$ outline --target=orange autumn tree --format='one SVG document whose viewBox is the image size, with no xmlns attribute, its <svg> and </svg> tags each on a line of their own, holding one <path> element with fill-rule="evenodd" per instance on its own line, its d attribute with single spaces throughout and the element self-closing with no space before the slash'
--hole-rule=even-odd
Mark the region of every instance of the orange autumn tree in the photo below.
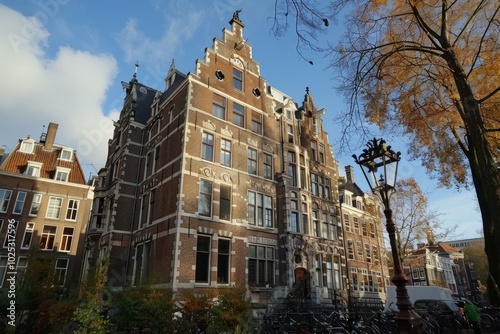
<svg viewBox="0 0 500 334">
<path fill-rule="evenodd" d="M 391 201 L 391 205 L 393 212 L 393 216 L 396 227 L 396 232 L 398 243 L 398 250 L 401 260 L 405 259 L 408 253 L 407 249 L 415 249 L 416 243 L 428 243 L 427 236 L 428 231 L 431 231 L 437 243 L 449 236 L 456 227 L 443 227 L 442 222 L 440 219 L 441 214 L 435 210 L 430 208 L 427 196 L 422 190 L 414 178 L 411 177 L 398 180 L 396 186 L 397 190 L 393 195 Z"/>
<path fill-rule="evenodd" d="M 311 36 L 314 44 L 314 31 L 325 29 L 325 17 L 344 15 L 346 32 L 337 46 L 324 47 L 331 55 L 331 64 L 338 87 L 349 103 L 349 110 L 342 114 L 344 143 L 350 143 L 366 134 L 368 129 L 360 120 L 367 119 L 389 133 L 399 131 L 410 139 L 409 153 L 422 161 L 428 171 L 438 176 L 441 185 L 462 187 L 473 181 L 481 214 L 490 274 L 487 282 L 490 302 L 500 306 L 500 243 L 500 175 L 498 167 L 500 115 L 500 57 L 499 53 L 500 19 L 500 1 L 485 0 L 331 0 L 326 8 L 320 8 L 317 1 L 277 0 L 275 21 L 282 22 L 279 28 L 288 28 L 287 20 L 295 19 L 293 26 L 300 33 L 299 44 L 303 37 Z"/>
</svg>

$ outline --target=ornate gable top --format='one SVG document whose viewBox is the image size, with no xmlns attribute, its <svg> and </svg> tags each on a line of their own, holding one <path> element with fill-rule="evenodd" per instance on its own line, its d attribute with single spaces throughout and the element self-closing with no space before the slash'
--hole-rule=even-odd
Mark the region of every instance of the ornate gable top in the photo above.
<svg viewBox="0 0 500 334">
<path fill-rule="evenodd" d="M 233 14 L 233 15 L 232 19 L 228 23 L 232 25 L 234 22 L 240 23 L 239 24 L 244 27 L 244 25 L 240 19 L 239 17 L 239 13 L 243 10 L 242 9 L 238 9 L 240 10 L 236 10 Z"/>
</svg>

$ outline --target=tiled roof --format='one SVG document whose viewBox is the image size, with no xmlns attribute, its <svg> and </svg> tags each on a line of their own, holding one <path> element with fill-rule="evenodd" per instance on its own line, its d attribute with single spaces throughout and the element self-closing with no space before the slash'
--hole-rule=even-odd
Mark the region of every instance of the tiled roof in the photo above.
<svg viewBox="0 0 500 334">
<path fill-rule="evenodd" d="M 422 254 L 425 254 L 427 250 L 431 252 L 446 253 L 456 253 L 459 251 L 458 250 L 445 243 L 440 242 L 436 245 L 427 245 L 424 247 L 410 253 L 414 256 Z"/>
<path fill-rule="evenodd" d="M 439 244 L 438 242 L 438 249 L 442 252 L 453 253 L 457 253 L 458 251 L 458 250 L 451 246 L 445 243 L 440 242 Z"/>
<path fill-rule="evenodd" d="M 44 150 L 44 143 L 34 143 L 33 153 L 30 154 L 19 151 L 21 140 L 8 156 L 0 167 L 0 169 L 11 173 L 24 174 L 26 170 L 29 161 L 42 163 L 42 167 L 40 171 L 40 178 L 54 179 L 57 167 L 61 167 L 70 169 L 69 178 L 68 183 L 86 184 L 84 174 L 76 154 L 76 152 L 73 152 L 73 161 L 67 161 L 59 159 L 60 153 L 63 147 L 55 145 L 53 146 L 52 150 Z"/>
</svg>

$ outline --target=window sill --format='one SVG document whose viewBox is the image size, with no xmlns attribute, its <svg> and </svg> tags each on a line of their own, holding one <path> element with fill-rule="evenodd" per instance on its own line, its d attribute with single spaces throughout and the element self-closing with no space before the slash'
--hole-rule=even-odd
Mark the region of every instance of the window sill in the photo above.
<svg viewBox="0 0 500 334">
<path fill-rule="evenodd" d="M 259 293 L 262 292 L 269 292 L 273 290 L 275 288 L 271 287 L 250 287 L 250 290 L 253 292 Z"/>
</svg>

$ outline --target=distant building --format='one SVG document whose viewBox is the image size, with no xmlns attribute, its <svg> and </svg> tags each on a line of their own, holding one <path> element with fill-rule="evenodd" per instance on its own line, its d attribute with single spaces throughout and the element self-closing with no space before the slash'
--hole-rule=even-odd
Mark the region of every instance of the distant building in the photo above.
<svg viewBox="0 0 500 334">
<path fill-rule="evenodd" d="M 187 74 L 178 71 L 173 62 L 166 77 L 164 89 L 154 89 L 139 82 L 136 71 L 131 81 L 122 83 L 126 96 L 109 148 L 106 166 L 99 172 L 95 192 L 94 208 L 88 232 L 85 269 L 99 259 L 110 256 L 107 285 L 113 292 L 149 282 L 181 293 L 185 289 L 193 289 L 203 292 L 210 288 L 233 286 L 245 286 L 255 306 L 263 305 L 272 292 L 277 297 L 285 297 L 292 291 L 315 303 L 331 303 L 334 296 L 344 294 L 347 279 L 337 185 L 338 167 L 323 126 L 324 109 L 317 109 L 308 88 L 303 99 L 298 103 L 272 86 L 261 76 L 259 64 L 252 58 L 252 48 L 243 37 L 243 24 L 236 15 L 230 22 L 231 30 L 224 29 L 222 39 L 214 39 L 212 48 L 206 48 L 204 59 L 196 61 L 195 71 Z M 305 81 L 315 78 L 296 78 Z"/>
<path fill-rule="evenodd" d="M 350 166 L 345 166 L 346 178 L 339 181 L 339 189 L 343 227 L 344 244 L 346 251 L 349 297 L 353 303 L 361 303 L 377 300 L 386 301 L 386 286 L 390 284 L 389 270 L 387 264 L 380 204 L 374 197 L 363 192 L 355 182 L 354 175 L 354 168 Z"/>
<path fill-rule="evenodd" d="M 30 265 L 30 261 L 53 261 L 50 265 L 55 274 L 54 285 L 77 287 L 82 264 L 83 240 L 85 230 L 90 214 L 93 197 L 93 188 L 86 184 L 82 168 L 78 160 L 76 151 L 71 147 L 55 144 L 55 139 L 58 125 L 50 122 L 47 132 L 37 141 L 29 137 L 20 139 L 12 151 L 7 154 L 2 150 L 0 170 L 0 241 L 3 245 L 0 249 L 0 287 L 4 284 L 7 272 L 15 271 L 7 267 L 11 247 L 10 242 L 15 242 L 15 264 L 17 268 L 17 275 L 22 275 L 23 271 Z M 33 250 L 37 250 L 35 259 L 28 258 Z M 15 231 L 15 241 L 7 233 L 13 236 Z"/>
<path fill-rule="evenodd" d="M 478 244 L 484 244 L 484 238 L 472 238 L 468 239 L 465 239 L 449 241 L 444 241 L 445 243 L 459 251 L 467 247 Z"/>
<path fill-rule="evenodd" d="M 455 278 L 453 274 L 453 262 L 451 258 L 451 254 L 455 254 L 457 251 L 447 245 L 442 243 L 427 245 L 422 245 L 416 250 L 409 254 L 404 261 L 404 266 L 410 279 L 410 284 L 418 286 L 437 286 L 449 288 L 453 293 L 457 293 L 457 287 Z"/>
<path fill-rule="evenodd" d="M 483 295 L 479 287 L 486 284 L 486 282 L 480 282 L 476 274 L 474 263 L 467 261 L 464 256 L 464 251 L 466 252 L 468 247 L 475 246 L 480 246 L 481 249 L 484 249 L 484 238 L 470 238 L 472 239 L 467 239 L 447 241 L 445 242 L 454 248 L 462 254 L 462 258 L 454 259 L 454 262 L 458 264 L 457 271 L 455 275 L 456 276 L 459 288 L 458 295 L 469 298 L 470 300 L 477 301 L 483 301 Z"/>
<path fill-rule="evenodd" d="M 477 285 L 477 279 L 473 268 L 473 264 L 469 263 L 465 260 L 463 251 L 456 248 L 450 245 L 458 245 L 458 247 L 466 247 L 470 245 L 481 241 L 483 239 L 472 239 L 447 242 L 434 242 L 432 231 L 427 231 L 428 240 L 428 244 L 419 244 L 417 250 L 410 252 L 404 262 L 404 268 L 410 280 L 409 285 L 441 286 L 449 288 L 454 295 L 465 297 L 478 302 L 482 299 Z"/>
</svg>

